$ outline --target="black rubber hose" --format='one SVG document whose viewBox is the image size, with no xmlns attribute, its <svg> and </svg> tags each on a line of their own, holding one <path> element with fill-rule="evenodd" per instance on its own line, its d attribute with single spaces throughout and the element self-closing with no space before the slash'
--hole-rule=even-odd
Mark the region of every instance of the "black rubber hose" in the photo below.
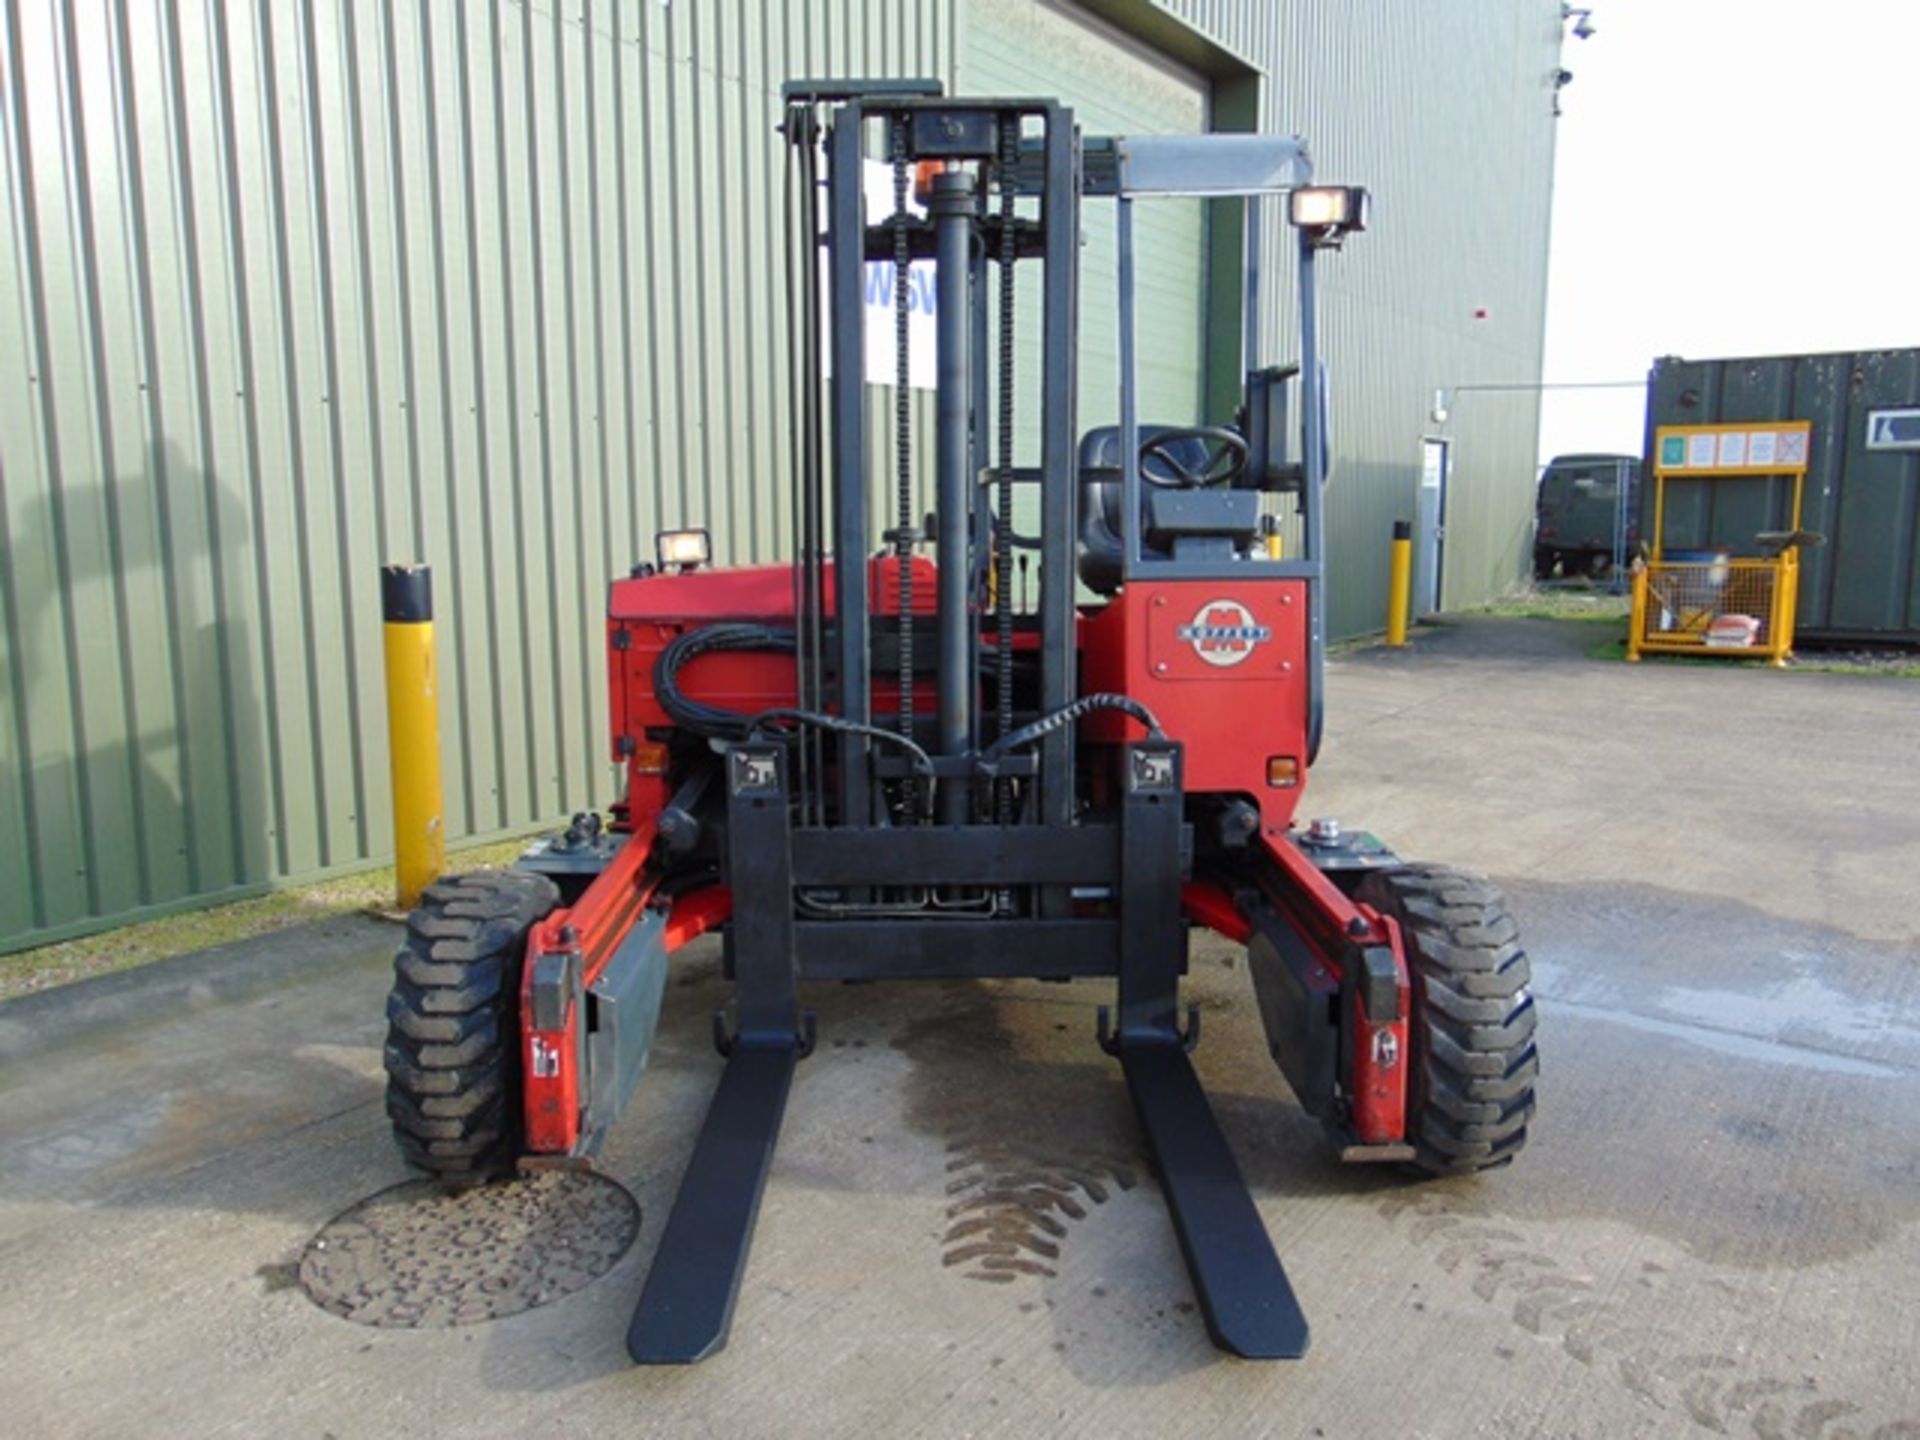
<svg viewBox="0 0 1920 1440">
<path fill-rule="evenodd" d="M 1123 712 L 1146 727 L 1151 738 L 1164 738 L 1164 734 L 1152 712 L 1140 702 L 1126 695 L 1110 693 L 1094 693 L 1082 697 L 1039 718 L 1000 738 L 983 753 L 983 762 L 990 765 L 1008 752 L 1036 742 L 1047 735 L 1096 711 L 1115 710 Z"/>
<path fill-rule="evenodd" d="M 683 632 L 662 651 L 654 667 L 654 688 L 662 707 L 679 726 L 695 734 L 726 740 L 742 740 L 749 737 L 756 717 L 689 698 L 680 689 L 676 680 L 680 670 L 698 656 L 718 651 L 751 651 L 792 654 L 797 650 L 796 632 L 753 623 L 719 623 Z"/>
<path fill-rule="evenodd" d="M 910 738 L 894 731 L 828 714 L 788 707 L 781 707 L 761 712 L 748 722 L 748 735 L 759 736 L 772 726 L 783 725 L 795 728 L 807 727 L 834 732 L 862 735 L 904 750 L 927 785 L 927 802 L 930 810 L 935 798 L 937 779 L 933 760 L 925 749 Z"/>
</svg>

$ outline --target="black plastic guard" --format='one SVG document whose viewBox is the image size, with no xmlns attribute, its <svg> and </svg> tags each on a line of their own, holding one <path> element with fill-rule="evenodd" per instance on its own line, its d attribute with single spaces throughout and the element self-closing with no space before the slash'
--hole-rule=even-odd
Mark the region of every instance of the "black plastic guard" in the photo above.
<svg viewBox="0 0 1920 1440">
<path fill-rule="evenodd" d="M 1338 1069 L 1340 980 L 1319 963 L 1317 955 L 1281 916 L 1262 910 L 1253 916 L 1254 930 L 1248 945 L 1249 964 L 1269 1051 L 1306 1113 L 1325 1120 L 1332 1115 Z"/>
</svg>

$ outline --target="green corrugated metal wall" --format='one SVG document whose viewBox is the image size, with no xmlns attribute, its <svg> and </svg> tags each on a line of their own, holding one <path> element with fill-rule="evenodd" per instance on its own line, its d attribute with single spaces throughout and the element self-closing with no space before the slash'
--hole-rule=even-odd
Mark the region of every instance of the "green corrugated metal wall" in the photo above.
<svg viewBox="0 0 1920 1440">
<path fill-rule="evenodd" d="M 970 0 L 960 43 L 959 85 L 970 93 L 1059 95 L 1074 106 L 1076 120 L 1088 134 L 1199 133 L 1209 128 L 1206 78 L 1156 59 L 1097 21 L 1062 14 L 1059 7 L 1034 0 Z M 1138 347 L 1143 420 L 1188 425 L 1202 420 L 1205 236 L 1201 204 L 1188 200 L 1137 205 L 1135 227 Z M 1118 357 L 1116 228 L 1112 201 L 1091 201 L 1082 212 L 1079 419 L 1081 429 L 1118 422 Z M 1031 269 L 1018 277 L 1021 317 L 1016 374 L 1034 376 L 1041 353 L 1038 323 L 1041 276 Z M 1022 459 L 1038 463 L 1039 387 L 1021 384 L 1016 413 Z"/>
<path fill-rule="evenodd" d="M 657 523 L 711 522 L 727 559 L 770 558 L 786 530 L 776 90 L 789 73 L 954 75 L 966 0 L 471 0 L 205 0 L 0 0 L 0 950 L 198 899 L 366 862 L 390 850 L 374 569 L 390 557 L 432 560 L 440 589 L 449 834 L 456 839 L 524 828 L 604 797 L 599 619 L 605 580 L 638 556 Z M 1110 18 L 1178 16 L 1267 71 L 1263 120 L 1313 137 L 1322 170 L 1375 186 L 1378 228 L 1329 269 L 1328 342 L 1337 367 L 1334 628 L 1375 624 L 1388 522 L 1409 504 L 1432 387 L 1538 376 L 1558 7 L 1539 0 L 1443 7 L 1388 0 L 1326 5 L 1297 0 L 1096 0 Z M 1460 415 L 1447 594 L 1472 599 L 1521 573 L 1536 409 L 1524 396 Z"/>
<path fill-rule="evenodd" d="M 351 865 L 391 852 L 375 569 L 390 557 L 434 562 L 441 614 L 448 834 L 456 838 L 525 828 L 606 796 L 601 620 L 606 580 L 643 555 L 660 521 L 711 522 L 726 559 L 771 558 L 785 529 L 785 395 L 774 290 L 782 270 L 778 86 L 791 73 L 951 73 L 953 12 L 936 4 L 688 0 L 177 3 L 173 0 L 0 0 L 0 554 L 0 685 L 0 949 L 181 900 Z"/>
</svg>

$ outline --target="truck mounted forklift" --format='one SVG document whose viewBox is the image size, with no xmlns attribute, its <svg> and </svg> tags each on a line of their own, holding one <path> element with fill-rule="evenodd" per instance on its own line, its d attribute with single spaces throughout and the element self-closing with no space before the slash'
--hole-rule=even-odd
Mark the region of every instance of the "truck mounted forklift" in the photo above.
<svg viewBox="0 0 1920 1440">
<path fill-rule="evenodd" d="M 696 1362 L 724 1345 L 796 1065 L 813 1049 L 817 1019 L 798 999 L 802 981 L 1105 979 L 1115 986 L 1091 1037 L 1119 1062 L 1213 1342 L 1244 1358 L 1300 1357 L 1309 1326 L 1191 1063 L 1199 1017 L 1179 997 L 1192 925 L 1243 944 L 1269 1051 L 1304 1111 L 1320 1120 L 1340 1157 L 1448 1176 L 1509 1163 L 1527 1140 L 1537 1063 L 1528 962 L 1501 897 L 1481 878 L 1399 859 L 1370 836 L 1295 820 L 1323 715 L 1326 414 L 1315 327 L 1314 268 L 1367 222 L 1364 190 L 1316 185 L 1301 141 L 1272 135 L 1094 137 L 1052 99 L 946 97 L 934 81 L 791 82 L 785 89 L 793 490 L 790 564 L 714 569 L 704 530 L 662 532 L 653 562 L 612 583 L 607 618 L 612 754 L 625 782 L 606 819 L 587 813 L 508 871 L 440 880 L 411 918 L 389 1001 L 388 1110 L 404 1157 L 452 1186 L 544 1166 L 590 1167 L 644 1071 L 675 953 L 703 932 L 722 931 L 731 1002 L 712 1021 L 724 1068 L 633 1314 L 628 1347 L 639 1364 Z M 1232 425 L 1155 425 L 1140 418 L 1133 207 L 1170 198 L 1237 200 L 1242 231 L 1244 395 Z M 1081 304 L 1118 306 L 1118 423 L 1077 430 Z M 1296 364 L 1264 363 L 1260 264 L 1269 206 L 1283 206 L 1298 309 Z M 936 296 L 936 423 L 917 434 L 908 397 L 909 269 L 931 262 Z M 868 375 L 863 315 L 870 261 L 892 266 L 896 373 Z M 1081 295 L 1082 214 L 1114 205 L 1118 295 Z M 894 383 L 889 512 L 877 530 L 868 381 Z M 1039 364 L 1020 366 L 1020 267 L 1038 267 Z M 862 173 L 874 157 L 891 172 L 892 213 L 867 215 Z M 1015 416 L 1022 395 L 1038 416 L 1037 456 L 1020 456 Z M 919 514 L 915 446 L 931 444 L 934 507 Z M 1037 569 L 1037 604 L 1016 604 L 1015 560 Z"/>
</svg>

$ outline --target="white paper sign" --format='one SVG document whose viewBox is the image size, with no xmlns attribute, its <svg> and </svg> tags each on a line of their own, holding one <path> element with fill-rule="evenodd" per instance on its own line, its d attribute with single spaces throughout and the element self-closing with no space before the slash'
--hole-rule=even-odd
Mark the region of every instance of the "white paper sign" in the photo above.
<svg viewBox="0 0 1920 1440">
<path fill-rule="evenodd" d="M 1722 468 L 1738 467 L 1746 465 L 1747 432 L 1724 432 L 1719 435 L 1718 466 Z"/>
<path fill-rule="evenodd" d="M 1715 462 L 1715 437 L 1712 433 L 1690 435 L 1687 462 L 1688 468 L 1712 468 Z"/>
<path fill-rule="evenodd" d="M 865 263 L 862 308 L 864 320 L 865 379 L 869 384 L 892 385 L 896 381 L 895 266 L 888 260 Z M 930 259 L 910 262 L 907 291 L 909 388 L 931 390 L 937 385 L 936 268 Z M 894 212 L 892 166 L 884 161 L 864 160 L 862 180 L 866 224 L 883 225 Z M 824 319 L 830 280 L 828 257 L 824 244 L 820 254 L 820 284 Z M 830 327 L 824 325 L 821 340 L 823 373 L 832 374 Z M 827 188 L 823 180 L 819 192 L 819 214 L 823 234 L 828 220 Z M 915 217 L 924 215 L 924 208 L 913 200 L 910 187 L 907 208 Z"/>
<path fill-rule="evenodd" d="M 866 370 L 869 383 L 892 384 L 897 376 L 895 313 L 895 266 L 888 261 L 870 261 L 866 266 L 865 304 Z M 910 263 L 908 275 L 908 346 L 910 387 L 932 390 L 937 382 L 936 298 L 936 267 L 929 259 Z M 887 162 L 864 160 L 863 181 L 868 225 L 882 224 L 894 213 L 893 168 Z M 925 208 L 913 200 L 910 174 L 907 207 L 912 216 L 924 216 Z"/>
<path fill-rule="evenodd" d="M 1776 462 L 1777 431 L 1756 431 L 1751 434 L 1748 452 L 1748 463 L 1754 466 L 1770 465 Z"/>
</svg>

